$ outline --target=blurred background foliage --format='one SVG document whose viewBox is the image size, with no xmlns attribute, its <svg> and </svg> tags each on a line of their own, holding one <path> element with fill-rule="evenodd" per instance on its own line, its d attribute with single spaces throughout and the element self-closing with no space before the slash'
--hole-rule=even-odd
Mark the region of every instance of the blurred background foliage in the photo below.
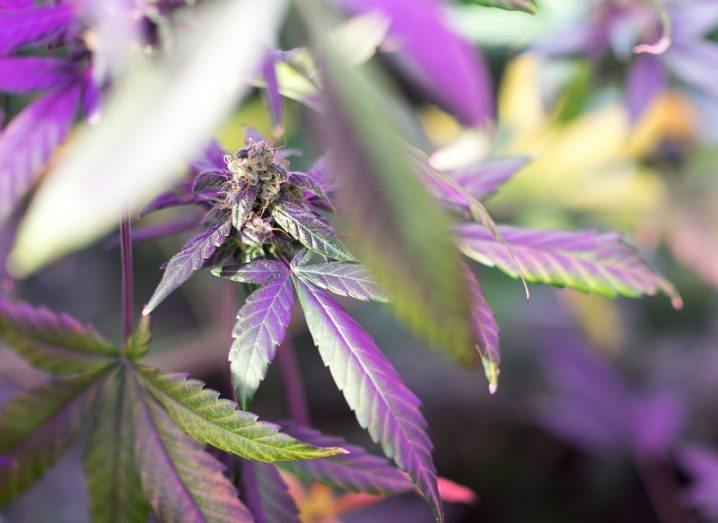
<svg viewBox="0 0 718 523">
<path fill-rule="evenodd" d="M 449 521 L 630 522 L 671 521 L 671 504 L 686 507 L 691 480 L 681 460 L 684 448 L 697 443 L 718 452 L 718 213 L 718 142 L 691 98 L 675 90 L 658 98 L 638 122 L 631 122 L 616 86 L 596 82 L 590 61 L 578 58 L 553 60 L 525 48 L 561 27 L 585 8 L 583 0 L 542 0 L 535 16 L 480 7 L 466 2 L 452 7 L 452 18 L 463 34 L 483 48 L 492 69 L 498 105 L 495 142 L 479 131 L 468 130 L 416 92 L 406 93 L 419 112 L 419 128 L 429 145 L 436 166 L 455 166 L 491 155 L 527 155 L 534 160 L 488 203 L 493 216 L 503 222 L 545 228 L 619 230 L 680 290 L 686 307 L 674 312 L 665 299 L 617 300 L 534 286 L 530 301 L 524 298 L 520 283 L 485 268 L 481 280 L 501 326 L 504 359 L 500 392 L 489 397 L 482 373 L 460 369 L 424 346 L 379 305 L 347 303 L 424 403 L 439 473 L 475 491 L 480 499 L 474 504 L 448 504 Z M 156 347 L 149 360 L 165 369 L 187 371 L 227 394 L 230 388 L 226 362 L 226 333 L 236 310 L 235 290 L 207 274 L 198 274 L 153 315 Z M 92 321 L 101 331 L 119 336 L 119 256 L 107 241 L 66 258 L 19 284 L 21 296 Z M 3 517 L 9 522 L 82 522 L 86 505 L 79 451 L 72 452 Z M 307 521 L 430 521 L 420 498 L 409 495 L 386 501 L 339 495 L 324 487 L 303 488 L 293 487 Z M 290 339 L 296 345 L 314 423 L 324 432 L 348 435 L 348 439 L 372 448 L 325 372 L 306 332 L 294 320 Z M 179 237 L 135 244 L 136 295 L 146 300 L 160 276 L 160 266 L 182 244 Z M 228 151 L 242 146 L 246 124 L 270 135 L 273 129 L 259 92 L 255 92 L 216 136 Z M 316 155 L 307 132 L 310 123 L 298 103 L 286 103 L 284 146 L 305 151 L 292 163 L 305 168 Z M 0 402 L 41 377 L 6 350 L 0 350 Z M 287 418 L 280 375 L 275 365 L 258 394 L 254 410 L 267 419 Z M 632 424 L 635 415 L 653 436 L 665 438 L 656 451 L 644 455 L 642 446 L 624 443 L 619 428 Z M 672 408 L 628 407 L 648 395 L 671 398 Z M 550 370 L 567 364 L 574 374 L 558 380 Z M 689 507 L 681 514 L 690 520 L 711 516 Z M 582 383 L 594 391 L 593 395 L 580 392 Z M 619 383 L 622 394 L 608 392 Z M 292 39 L 291 17 L 285 32 Z M 17 108 L 4 104 L 9 115 Z"/>
</svg>

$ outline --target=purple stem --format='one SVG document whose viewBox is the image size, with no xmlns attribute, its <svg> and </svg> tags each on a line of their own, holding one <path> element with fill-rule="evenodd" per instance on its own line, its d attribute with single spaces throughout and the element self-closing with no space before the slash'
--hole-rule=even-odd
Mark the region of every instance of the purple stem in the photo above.
<svg viewBox="0 0 718 523">
<path fill-rule="evenodd" d="M 279 362 L 285 390 L 287 405 L 292 419 L 299 424 L 307 427 L 311 427 L 311 421 L 309 408 L 300 371 L 292 343 L 287 336 L 283 343 L 279 348 L 277 356 Z"/>
<path fill-rule="evenodd" d="M 122 345 L 124 346 L 131 335 L 133 330 L 134 307 L 133 294 L 133 273 L 132 240 L 131 225 L 129 215 L 125 214 L 120 225 L 120 245 L 121 267 L 121 283 L 122 289 L 121 300 L 122 334 Z"/>
</svg>

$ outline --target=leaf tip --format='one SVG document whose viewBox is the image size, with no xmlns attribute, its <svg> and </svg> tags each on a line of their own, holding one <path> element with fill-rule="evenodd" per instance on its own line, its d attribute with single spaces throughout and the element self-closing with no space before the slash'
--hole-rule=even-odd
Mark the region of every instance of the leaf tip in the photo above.
<svg viewBox="0 0 718 523">
<path fill-rule="evenodd" d="M 488 388 L 491 395 L 493 395 L 497 392 L 498 388 L 498 383 L 500 372 L 500 370 L 498 362 L 492 361 L 486 358 L 482 357 L 482 361 L 484 368 L 485 374 L 489 384 Z"/>
<path fill-rule="evenodd" d="M 150 304 L 146 304 L 143 309 L 142 312 L 142 316 L 145 317 L 149 316 L 154 308 L 155 307 L 151 307 Z"/>
</svg>

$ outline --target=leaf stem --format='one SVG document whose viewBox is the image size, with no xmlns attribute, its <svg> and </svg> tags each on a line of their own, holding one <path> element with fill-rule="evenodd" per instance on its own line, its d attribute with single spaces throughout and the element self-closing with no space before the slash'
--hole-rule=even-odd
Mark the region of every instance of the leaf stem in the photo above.
<svg viewBox="0 0 718 523">
<path fill-rule="evenodd" d="M 134 310 L 133 291 L 133 263 L 132 248 L 131 225 L 129 215 L 125 213 L 120 226 L 120 245 L 121 267 L 121 310 L 122 332 L 122 345 L 124 346 L 132 333 L 133 327 Z"/>
<path fill-rule="evenodd" d="M 299 424 L 307 427 L 311 426 L 311 420 L 309 407 L 301 375 L 293 345 L 288 337 L 279 348 L 277 356 L 284 385 L 287 404 L 291 418 Z"/>
</svg>

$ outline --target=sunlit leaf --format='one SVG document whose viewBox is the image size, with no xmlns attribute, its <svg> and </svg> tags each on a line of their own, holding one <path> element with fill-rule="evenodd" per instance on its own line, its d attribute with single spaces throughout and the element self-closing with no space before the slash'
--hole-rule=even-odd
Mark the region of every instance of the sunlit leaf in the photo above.
<svg viewBox="0 0 718 523">
<path fill-rule="evenodd" d="M 419 408 L 421 402 L 404 384 L 396 370 L 381 352 L 372 338 L 328 293 L 313 285 L 295 277 L 294 282 L 310 332 L 324 362 L 329 368 L 337 386 L 343 393 L 349 407 L 354 411 L 360 425 L 367 430 L 374 441 L 380 444 L 385 454 L 394 460 L 399 467 L 408 473 L 433 510 L 437 520 L 443 521 L 443 512 L 436 481 L 436 474 L 431 455 L 432 445 L 426 433 L 426 422 Z"/>
<path fill-rule="evenodd" d="M 188 436 L 172 422 L 168 414 L 158 407 L 150 397 L 146 396 L 136 383 L 132 382 L 132 393 L 128 398 L 132 405 L 136 436 L 135 457 L 139 471 L 142 488 L 148 501 L 161 521 L 172 522 L 249 523 L 254 520 L 245 506 L 239 501 L 238 493 L 223 473 L 224 467 L 218 460 L 203 450 L 203 446 Z"/>
<path fill-rule="evenodd" d="M 37 194 L 20 229 L 17 245 L 12 257 L 17 273 L 27 273 L 71 250 L 88 244 L 116 225 L 125 209 L 137 210 L 181 173 L 183 161 L 192 159 L 215 127 L 247 91 L 247 80 L 256 69 L 267 44 L 272 40 L 286 5 L 284 0 L 253 1 L 249 0 L 225 0 L 202 9 L 187 34 L 177 35 L 177 47 L 171 59 L 163 62 L 142 62 L 131 68 L 126 78 L 119 82 L 105 105 L 100 125 L 80 131 Z M 46 226 L 52 222 L 51 234 Z"/>
<path fill-rule="evenodd" d="M 343 453 L 343 449 L 333 448 L 319 448 L 300 442 L 280 432 L 278 426 L 270 423 L 259 421 L 256 415 L 236 409 L 238 405 L 231 401 L 218 398 L 219 393 L 205 388 L 203 383 L 197 380 L 187 379 L 185 375 L 174 373 L 164 373 L 156 369 L 142 366 L 140 370 L 143 384 L 147 389 L 181 427 L 197 440 L 247 459 L 270 462 L 299 459 L 311 459 Z"/>
<path fill-rule="evenodd" d="M 340 262 L 326 262 L 308 265 L 299 265 L 294 269 L 294 273 L 301 278 L 306 280 L 317 286 L 342 296 L 347 296 L 366 301 L 374 300 L 387 303 L 388 299 L 385 294 L 376 284 L 373 279 L 360 264 Z"/>
</svg>

